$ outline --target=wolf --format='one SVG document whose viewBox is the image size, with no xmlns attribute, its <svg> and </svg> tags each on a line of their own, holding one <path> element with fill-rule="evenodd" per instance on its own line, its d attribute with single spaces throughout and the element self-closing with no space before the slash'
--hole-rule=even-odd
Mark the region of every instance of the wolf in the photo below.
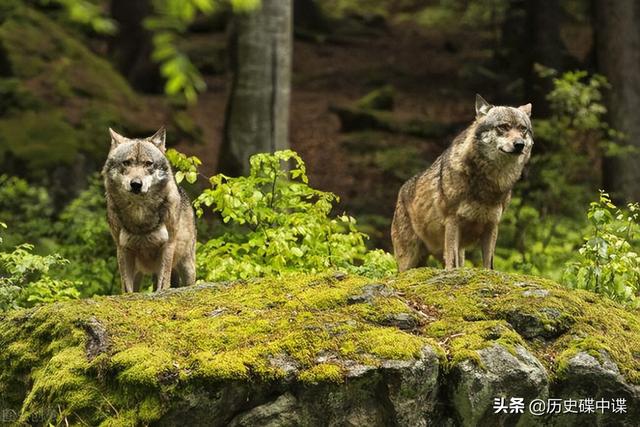
<svg viewBox="0 0 640 427">
<path fill-rule="evenodd" d="M 472 124 L 458 135 L 450 145 L 429 168 L 405 182 L 399 192 L 391 228 L 392 244 L 400 272 L 422 265 L 430 253 L 441 260 L 447 270 L 463 266 L 465 257 L 465 247 L 480 242 L 484 267 L 492 269 L 499 222 L 510 201 L 512 189 L 529 160 L 534 142 L 530 116 L 532 107 L 530 103 L 519 107 L 492 106 L 480 96 L 476 95 L 476 117 Z"/>
<path fill-rule="evenodd" d="M 151 137 L 140 139 L 127 138 L 110 129 L 111 147 L 102 172 L 106 191 L 107 217 L 113 239 L 117 249 L 117 257 L 122 283 L 123 292 L 138 292 L 143 274 L 153 274 L 156 279 L 156 291 L 167 289 L 172 285 L 192 285 L 195 281 L 195 253 L 196 233 L 194 212 L 188 196 L 177 184 L 165 153 L 166 130 L 162 128 Z"/>
</svg>

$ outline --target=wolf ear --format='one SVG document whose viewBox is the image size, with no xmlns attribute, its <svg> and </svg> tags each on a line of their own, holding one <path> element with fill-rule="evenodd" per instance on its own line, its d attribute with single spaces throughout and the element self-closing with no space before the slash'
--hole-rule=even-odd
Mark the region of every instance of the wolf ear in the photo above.
<svg viewBox="0 0 640 427">
<path fill-rule="evenodd" d="M 519 107 L 518 108 L 518 109 L 526 114 L 530 117 L 531 115 L 532 108 L 532 104 L 530 103 L 527 104 Z"/>
<path fill-rule="evenodd" d="M 109 132 L 111 137 L 111 150 L 115 149 L 117 146 L 126 141 L 126 138 L 116 132 L 111 128 L 109 128 Z"/>
<path fill-rule="evenodd" d="M 478 94 L 476 94 L 475 108 L 476 110 L 476 116 L 479 117 L 486 115 L 491 108 L 494 106 L 490 104 L 483 98 Z"/>
<path fill-rule="evenodd" d="M 166 148 L 165 149 L 166 135 L 166 130 L 164 126 L 163 126 L 152 136 L 148 140 L 154 144 L 154 145 L 164 153 Z"/>
</svg>

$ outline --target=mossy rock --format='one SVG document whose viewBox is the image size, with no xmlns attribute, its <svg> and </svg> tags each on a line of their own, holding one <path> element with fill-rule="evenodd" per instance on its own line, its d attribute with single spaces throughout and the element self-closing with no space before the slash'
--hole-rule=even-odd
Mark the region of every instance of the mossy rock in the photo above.
<svg viewBox="0 0 640 427">
<path fill-rule="evenodd" d="M 152 132 L 158 123 L 149 123 L 147 117 L 151 117 L 145 104 L 124 79 L 107 61 L 90 51 L 79 36 L 71 34 L 50 18 L 22 2 L 13 2 L 3 6 L 0 18 L 0 128 L 0 158 L 9 156 L 4 171 L 37 178 L 45 171 L 82 160 L 93 168 L 102 162 L 108 150 L 107 127 L 112 126 L 134 133 Z M 76 165 L 75 170 L 83 170 L 83 165 Z"/>
<path fill-rule="evenodd" d="M 136 102 L 136 96 L 125 80 L 116 72 L 108 62 L 94 54 L 77 39 L 68 33 L 59 25 L 41 13 L 31 8 L 16 6 L 14 10 L 4 21 L 0 27 L 0 43 L 9 63 L 11 74 L 15 77 L 25 80 L 29 79 L 33 85 L 49 88 L 49 95 L 52 99 L 72 97 L 76 95 L 81 95 L 123 104 Z"/>
<path fill-rule="evenodd" d="M 327 425 L 472 425 L 477 421 L 492 425 L 631 425 L 640 415 L 640 314 L 590 292 L 567 289 L 545 279 L 465 268 L 453 271 L 418 269 L 379 282 L 343 274 L 297 275 L 233 283 L 207 284 L 157 293 L 107 297 L 53 304 L 5 313 L 0 319 L 0 406 L 19 417 L 18 422 L 103 425 Z M 569 398 L 595 384 L 606 384 L 587 397 L 625 397 L 628 414 L 586 414 L 577 418 L 546 417 L 544 423 L 522 414 L 495 414 L 488 409 L 495 395 Z M 525 337 L 517 332 L 520 327 L 513 319 L 514 310 L 540 320 L 540 334 L 527 327 Z"/>
</svg>

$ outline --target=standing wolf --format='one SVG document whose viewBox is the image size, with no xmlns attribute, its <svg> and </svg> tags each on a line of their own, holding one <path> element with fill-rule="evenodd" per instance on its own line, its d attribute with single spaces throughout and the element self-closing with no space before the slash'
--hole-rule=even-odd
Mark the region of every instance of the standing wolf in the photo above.
<svg viewBox="0 0 640 427">
<path fill-rule="evenodd" d="M 152 274 L 156 276 L 156 290 L 168 289 L 172 283 L 176 287 L 180 278 L 183 286 L 195 283 L 195 250 L 196 234 L 194 213 L 187 195 L 177 185 L 168 161 L 164 154 L 166 133 L 162 128 L 151 137 L 142 139 L 130 139 L 122 136 L 110 129 L 111 139 L 111 148 L 102 173 L 105 182 L 108 220 L 117 249 L 117 256 L 124 292 L 138 291 L 143 273 Z"/>
<path fill-rule="evenodd" d="M 490 105 L 478 94 L 476 100 L 476 120 L 455 139 L 450 147 L 426 170 L 407 181 L 400 189 L 391 229 L 395 257 L 400 271 L 416 267 L 424 263 L 429 253 L 442 259 L 447 270 L 464 265 L 464 248 L 479 241 L 481 245 L 484 268 L 492 268 L 499 221 L 510 200 L 512 188 L 521 175 L 524 165 L 528 162 L 533 144 L 530 116 L 531 103 L 516 108 Z"/>
</svg>

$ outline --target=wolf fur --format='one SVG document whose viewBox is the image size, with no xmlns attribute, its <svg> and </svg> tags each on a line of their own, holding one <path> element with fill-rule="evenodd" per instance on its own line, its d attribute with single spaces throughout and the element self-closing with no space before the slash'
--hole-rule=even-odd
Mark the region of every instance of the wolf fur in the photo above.
<svg viewBox="0 0 640 427">
<path fill-rule="evenodd" d="M 408 180 L 400 189 L 392 224 L 391 233 L 395 257 L 400 271 L 423 265 L 429 253 L 444 261 L 445 269 L 462 267 L 465 257 L 465 247 L 480 242 L 484 267 L 492 269 L 499 222 L 510 200 L 512 188 L 521 175 L 530 157 L 533 144 L 531 121 L 531 103 L 519 107 L 491 106 L 478 94 L 476 100 L 476 119 L 469 127 L 456 137 L 448 149 L 426 170 Z"/>
<path fill-rule="evenodd" d="M 117 258 L 124 292 L 138 291 L 144 273 L 156 276 L 156 290 L 168 289 L 172 285 L 192 285 L 195 281 L 195 251 L 196 233 L 194 212 L 187 195 L 177 184 L 165 154 L 166 129 L 162 128 L 151 137 L 142 139 L 129 139 L 110 129 L 111 139 L 111 148 L 102 172 L 105 182 L 108 221 L 117 250 Z"/>
</svg>

